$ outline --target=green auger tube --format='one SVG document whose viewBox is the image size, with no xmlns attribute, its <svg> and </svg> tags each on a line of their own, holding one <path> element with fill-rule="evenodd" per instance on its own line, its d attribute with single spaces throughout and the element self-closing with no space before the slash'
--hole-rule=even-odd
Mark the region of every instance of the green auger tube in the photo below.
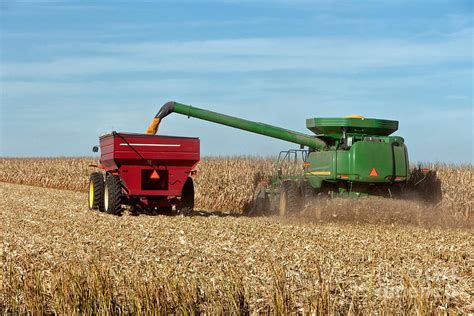
<svg viewBox="0 0 474 316">
<path fill-rule="evenodd" d="M 171 101 L 165 104 L 156 115 L 153 121 L 147 130 L 147 134 L 156 134 L 161 120 L 173 112 L 190 117 L 196 118 L 231 127 L 270 137 L 309 147 L 309 148 L 317 150 L 322 150 L 328 146 L 324 141 L 313 136 L 266 124 L 247 120 L 226 115 Z"/>
</svg>

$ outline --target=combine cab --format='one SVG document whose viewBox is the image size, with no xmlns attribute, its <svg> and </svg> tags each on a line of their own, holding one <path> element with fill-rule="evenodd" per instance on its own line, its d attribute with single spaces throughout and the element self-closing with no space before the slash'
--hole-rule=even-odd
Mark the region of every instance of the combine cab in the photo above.
<svg viewBox="0 0 474 316">
<path fill-rule="evenodd" d="M 114 132 L 100 137 L 100 163 L 97 167 L 104 171 L 91 173 L 89 189 L 89 207 L 104 212 L 120 215 L 123 205 L 127 205 L 144 210 L 157 210 L 168 213 L 189 213 L 194 208 L 194 186 L 192 177 L 195 172 L 194 168 L 200 159 L 200 142 L 198 138 L 177 137 L 119 133 Z"/>
</svg>

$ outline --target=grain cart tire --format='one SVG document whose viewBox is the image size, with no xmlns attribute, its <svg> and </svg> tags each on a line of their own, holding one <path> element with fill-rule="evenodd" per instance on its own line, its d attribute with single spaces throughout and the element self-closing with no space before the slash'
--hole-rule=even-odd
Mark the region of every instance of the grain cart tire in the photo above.
<svg viewBox="0 0 474 316">
<path fill-rule="evenodd" d="M 315 190 L 308 181 L 301 181 L 299 186 L 302 198 L 302 208 L 301 212 L 305 214 L 310 214 L 313 209 L 315 205 L 316 196 L 315 195 Z"/>
<path fill-rule="evenodd" d="M 296 182 L 291 180 L 286 180 L 280 185 L 279 208 L 279 216 L 286 216 L 296 214 L 300 209 L 300 203 L 301 197 L 298 186 Z"/>
<path fill-rule="evenodd" d="M 186 216 L 191 214 L 194 210 L 194 204 L 195 200 L 194 191 L 194 185 L 192 177 L 188 177 L 183 188 L 182 193 L 181 199 L 179 205 L 179 209 L 178 211 L 180 215 L 182 215 Z"/>
<path fill-rule="evenodd" d="M 95 172 L 90 175 L 89 186 L 89 210 L 99 210 L 100 212 L 104 212 L 104 192 L 105 184 L 103 174 L 99 172 Z"/>
<path fill-rule="evenodd" d="M 122 189 L 121 181 L 119 176 L 109 174 L 106 178 L 105 184 L 104 197 L 104 206 L 105 212 L 111 214 L 116 215 L 120 215 L 122 211 L 123 194 Z"/>
</svg>

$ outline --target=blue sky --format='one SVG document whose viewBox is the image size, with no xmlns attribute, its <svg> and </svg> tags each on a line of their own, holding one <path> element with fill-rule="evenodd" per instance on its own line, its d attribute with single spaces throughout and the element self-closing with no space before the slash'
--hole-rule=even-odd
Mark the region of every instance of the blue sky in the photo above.
<svg viewBox="0 0 474 316">
<path fill-rule="evenodd" d="M 305 132 L 305 119 L 309 117 L 360 114 L 371 117 L 400 120 L 399 135 L 404 136 L 409 147 L 412 161 L 473 162 L 473 0 L 429 1 L 310 1 L 301 0 L 251 1 L 80 1 L 34 1 L 2 0 L 0 5 L 1 15 L 1 156 L 66 156 L 91 155 L 90 148 L 97 143 L 98 136 L 109 131 L 143 132 L 161 105 L 171 100 Z M 180 116 L 167 117 L 159 132 L 174 135 L 199 136 L 202 142 L 202 153 L 206 155 L 258 154 L 269 155 L 295 145 Z"/>
</svg>

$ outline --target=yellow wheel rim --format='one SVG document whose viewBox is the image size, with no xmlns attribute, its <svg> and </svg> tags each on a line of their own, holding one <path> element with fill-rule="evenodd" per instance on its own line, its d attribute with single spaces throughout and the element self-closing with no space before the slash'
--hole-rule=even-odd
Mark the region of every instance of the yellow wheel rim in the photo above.
<svg viewBox="0 0 474 316">
<path fill-rule="evenodd" d="M 94 186 L 92 182 L 91 182 L 89 186 L 89 205 L 90 209 L 92 209 L 94 204 Z"/>
</svg>

